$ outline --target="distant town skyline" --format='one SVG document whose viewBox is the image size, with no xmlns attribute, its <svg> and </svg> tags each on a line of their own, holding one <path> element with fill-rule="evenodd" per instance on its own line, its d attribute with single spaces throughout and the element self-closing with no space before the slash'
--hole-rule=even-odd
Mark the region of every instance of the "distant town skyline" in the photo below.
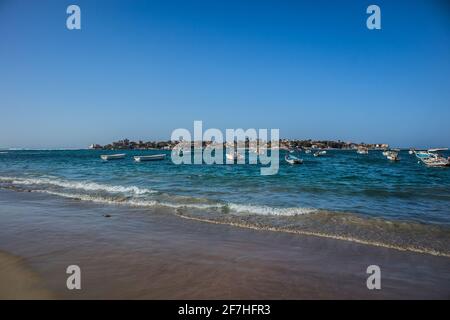
<svg viewBox="0 0 450 320">
<path fill-rule="evenodd" d="M 150 141 L 169 140 L 173 129 L 191 127 L 194 120 L 202 120 L 210 128 L 279 128 L 281 138 L 347 141 L 371 143 L 386 143 L 396 147 L 450 147 L 450 87 L 448 79 L 450 72 L 450 31 L 449 6 L 443 1 L 344 1 L 208 1 L 204 0 L 104 1 L 95 2 L 83 0 L 72 2 L 43 0 L 39 1 L 4 1 L 0 3 L 0 115 L 0 148 L 31 148 L 38 149 L 85 148 L 94 143 L 105 144 L 122 139 Z M 66 7 L 76 3 L 81 9 L 81 30 L 67 30 L 66 25 Z M 367 6 L 375 3 L 381 8 L 382 30 L 367 30 Z"/>
</svg>

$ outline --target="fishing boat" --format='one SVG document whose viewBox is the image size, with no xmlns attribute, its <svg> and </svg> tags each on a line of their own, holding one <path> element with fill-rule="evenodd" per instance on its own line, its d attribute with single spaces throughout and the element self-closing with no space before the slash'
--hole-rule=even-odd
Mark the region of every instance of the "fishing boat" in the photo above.
<svg viewBox="0 0 450 320">
<path fill-rule="evenodd" d="M 442 157 L 436 154 L 432 154 L 434 155 L 430 157 L 425 159 L 421 159 L 424 164 L 430 167 L 446 167 L 450 166 L 450 159 Z"/>
<path fill-rule="evenodd" d="M 320 151 L 318 151 L 313 154 L 314 157 L 317 157 L 326 155 L 327 152 L 324 150 Z"/>
<path fill-rule="evenodd" d="M 102 155 L 100 156 L 102 160 L 108 161 L 109 160 L 115 160 L 124 159 L 126 156 L 126 154 L 113 154 L 109 155 Z"/>
<path fill-rule="evenodd" d="M 388 160 L 395 161 L 399 161 L 400 159 L 398 155 L 398 152 L 396 151 L 388 151 L 386 156 Z"/>
<path fill-rule="evenodd" d="M 233 152 L 235 153 L 227 153 L 225 154 L 226 158 L 226 159 L 234 161 L 236 160 L 240 160 L 244 159 L 242 155 L 237 152 Z"/>
<path fill-rule="evenodd" d="M 297 164 L 302 164 L 303 162 L 303 160 L 291 154 L 285 156 L 285 161 L 292 165 Z"/>
<path fill-rule="evenodd" d="M 138 156 L 134 156 L 134 159 L 136 162 L 140 162 L 149 161 L 161 160 L 165 159 L 166 155 L 167 154 L 158 154 L 156 155 Z"/>
<path fill-rule="evenodd" d="M 233 154 L 226 153 L 226 159 L 230 160 L 234 160 L 235 159 Z"/>
<path fill-rule="evenodd" d="M 432 149 L 428 149 L 427 151 L 431 153 L 436 153 L 440 151 L 446 151 L 449 149 L 447 148 L 434 148 Z"/>
<path fill-rule="evenodd" d="M 424 158 L 428 158 L 430 157 L 430 153 L 427 151 L 414 151 L 415 156 L 420 160 Z"/>
<path fill-rule="evenodd" d="M 388 156 L 390 151 L 388 150 L 383 150 L 382 155 L 387 157 Z"/>
<path fill-rule="evenodd" d="M 173 148 L 171 153 L 173 154 L 171 155 L 176 155 L 181 157 L 182 156 L 186 155 L 191 154 L 191 149 L 189 148 L 185 148 L 181 147 L 179 148 Z"/>
<path fill-rule="evenodd" d="M 448 148 L 438 148 L 436 149 L 429 149 L 426 151 L 416 151 L 414 152 L 419 161 L 430 167 L 445 167 L 450 166 L 450 158 L 446 158 L 439 154 L 438 152 L 448 150 Z"/>
<path fill-rule="evenodd" d="M 357 150 L 357 152 L 358 154 L 362 154 L 367 155 L 369 152 L 368 148 L 364 147 L 359 147 Z"/>
</svg>

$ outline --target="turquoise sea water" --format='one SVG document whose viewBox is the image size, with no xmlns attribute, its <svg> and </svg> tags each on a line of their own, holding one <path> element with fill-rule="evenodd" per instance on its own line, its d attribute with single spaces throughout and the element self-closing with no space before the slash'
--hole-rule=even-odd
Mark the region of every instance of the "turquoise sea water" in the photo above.
<svg viewBox="0 0 450 320">
<path fill-rule="evenodd" d="M 364 242 L 447 255 L 450 250 L 450 168 L 429 168 L 417 163 L 417 159 L 406 151 L 400 152 L 401 162 L 390 162 L 378 151 L 370 151 L 368 155 L 359 155 L 355 151 L 329 150 L 326 156 L 316 158 L 309 154 L 302 153 L 296 154 L 305 160 L 303 165 L 291 166 L 284 161 L 284 151 L 280 152 L 280 169 L 276 176 L 260 176 L 260 165 L 175 165 L 170 161 L 170 151 L 125 151 L 127 159 L 104 162 L 99 155 L 113 152 L 90 150 L 72 150 L 67 151 L 10 151 L 0 154 L 0 187 L 47 193 L 79 200 L 110 203 L 116 205 L 130 205 L 167 208 L 184 217 L 293 232 L 303 232 L 350 239 Z M 133 155 L 168 153 L 167 160 L 138 163 L 134 162 Z"/>
</svg>

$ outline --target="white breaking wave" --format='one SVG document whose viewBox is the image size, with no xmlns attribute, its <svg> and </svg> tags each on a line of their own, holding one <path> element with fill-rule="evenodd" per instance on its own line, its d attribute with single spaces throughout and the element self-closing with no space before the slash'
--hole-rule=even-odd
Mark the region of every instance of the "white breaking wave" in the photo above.
<svg viewBox="0 0 450 320">
<path fill-rule="evenodd" d="M 112 204 L 116 205 L 119 204 L 135 206 L 140 207 L 152 207 L 156 206 L 173 208 L 176 209 L 185 208 L 200 209 L 204 210 L 209 209 L 217 209 L 223 207 L 223 206 L 219 204 L 215 205 L 201 204 L 180 204 L 164 202 L 161 202 L 153 200 L 126 199 L 110 199 L 106 197 L 102 197 L 98 196 L 82 194 L 74 194 L 61 192 L 57 192 L 48 190 L 37 190 L 40 192 L 63 197 L 85 201 L 89 201 L 99 203 Z"/>
<path fill-rule="evenodd" d="M 278 208 L 266 206 L 243 205 L 231 203 L 224 205 L 219 203 L 215 204 L 190 204 L 163 202 L 153 200 L 127 199 L 111 199 L 104 197 L 82 194 L 74 194 L 45 190 L 41 190 L 40 192 L 78 200 L 117 205 L 118 204 L 135 206 L 140 207 L 155 207 L 155 206 L 172 208 L 175 209 L 184 209 L 182 208 L 205 210 L 219 210 L 227 208 L 236 213 L 241 213 L 263 215 L 292 216 L 313 213 L 317 211 L 317 209 L 296 207 L 286 208 Z"/>
<path fill-rule="evenodd" d="M 102 197 L 84 194 L 74 194 L 61 192 L 57 192 L 48 190 L 39 190 L 36 192 L 40 192 L 58 196 L 67 198 L 93 202 L 99 203 L 112 204 L 121 204 L 137 206 L 145 207 L 149 207 L 157 205 L 157 202 L 152 200 L 142 200 L 122 199 L 124 200 L 116 199 L 109 199 L 105 197 Z"/>
<path fill-rule="evenodd" d="M 289 216 L 299 215 L 313 213 L 317 211 L 317 209 L 310 208 L 294 207 L 283 208 L 281 207 L 259 206 L 255 205 L 246 205 L 240 204 L 230 203 L 227 205 L 229 209 L 235 212 L 239 213 L 243 213 L 263 215 Z"/>
<path fill-rule="evenodd" d="M 120 204 L 143 207 L 161 206 L 176 209 L 189 208 L 187 209 L 210 210 L 218 210 L 238 214 L 253 214 L 271 216 L 293 216 L 314 213 L 318 209 L 298 207 L 290 207 L 286 208 L 255 205 L 249 205 L 233 203 L 180 203 L 163 201 L 141 198 L 137 199 L 129 198 L 119 198 L 79 193 L 64 192 L 52 190 L 46 190 L 38 189 L 37 191 L 58 196 L 86 201 L 110 204 Z M 6 182 L 18 185 L 55 186 L 67 189 L 85 191 L 102 191 L 116 194 L 131 195 L 129 196 L 151 194 L 158 192 L 153 190 L 131 186 L 118 186 L 102 184 L 86 181 L 70 181 L 54 178 L 29 178 L 7 177 L 0 177 L 0 181 Z"/>
<path fill-rule="evenodd" d="M 89 191 L 104 191 L 112 193 L 130 193 L 140 195 L 151 193 L 155 193 L 156 191 L 145 188 L 141 188 L 134 186 L 118 186 L 102 184 L 86 181 L 67 181 L 59 179 L 39 178 L 27 178 L 5 177 L 0 177 L 0 181 L 9 182 L 13 184 L 26 185 L 49 185 L 61 187 L 63 188 L 74 189 Z"/>
</svg>

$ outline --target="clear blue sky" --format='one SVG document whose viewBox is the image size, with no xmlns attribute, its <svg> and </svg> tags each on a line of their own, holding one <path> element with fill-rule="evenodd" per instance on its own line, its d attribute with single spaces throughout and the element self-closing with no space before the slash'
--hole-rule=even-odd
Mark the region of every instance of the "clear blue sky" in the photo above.
<svg viewBox="0 0 450 320">
<path fill-rule="evenodd" d="M 0 147 L 25 147 L 44 148 L 85 147 L 91 143 L 104 143 L 123 138 L 150 140 L 169 138 L 173 129 L 181 127 L 192 128 L 193 120 L 203 120 L 206 127 L 229 128 L 280 128 L 280 136 L 288 138 L 335 139 L 370 142 L 385 142 L 398 146 L 450 146 L 450 7 L 447 1 L 267 1 L 263 0 L 155 1 L 94 1 L 72 0 L 38 1 L 0 0 Z M 66 30 L 66 7 L 71 4 L 80 5 L 82 13 L 82 31 Z M 382 31 L 371 31 L 366 28 L 366 7 L 371 4 L 380 5 L 382 15 Z"/>
</svg>

